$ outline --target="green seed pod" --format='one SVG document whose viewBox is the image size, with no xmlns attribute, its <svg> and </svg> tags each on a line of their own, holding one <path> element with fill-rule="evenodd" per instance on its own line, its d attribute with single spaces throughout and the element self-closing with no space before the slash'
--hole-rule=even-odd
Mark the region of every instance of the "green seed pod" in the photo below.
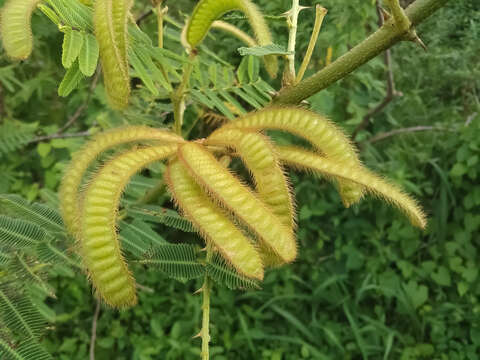
<svg viewBox="0 0 480 360">
<path fill-rule="evenodd" d="M 31 26 L 31 18 L 33 11 L 40 0 L 7 0 L 4 6 L 1 10 L 0 17 L 0 34 L 2 38 L 3 46 L 8 56 L 14 59 L 23 60 L 29 57 L 32 51 L 33 45 L 33 40 Z"/>
<path fill-rule="evenodd" d="M 170 132 L 143 126 L 130 126 L 127 127 L 104 132 L 97 135 L 90 141 L 85 144 L 79 151 L 74 154 L 70 163 L 62 179 L 59 192 L 60 208 L 67 230 L 72 234 L 76 236 L 79 227 L 80 209 L 81 198 L 79 192 L 83 177 L 88 168 L 100 154 L 109 149 L 122 144 L 133 142 L 157 141 L 171 143 L 179 143 L 185 140 Z"/>
<path fill-rule="evenodd" d="M 271 34 L 267 24 L 262 14 L 256 5 L 249 0 L 201 0 L 195 8 L 186 28 L 186 40 L 193 49 L 203 40 L 214 21 L 226 13 L 235 10 L 240 10 L 246 15 L 254 31 L 256 40 L 259 46 L 264 46 L 272 44 Z M 278 71 L 278 61 L 276 56 L 270 55 L 265 57 L 266 69 L 271 77 L 275 78 Z"/>
<path fill-rule="evenodd" d="M 212 243 L 222 256 L 229 263 L 241 274 L 247 277 L 263 280 L 263 266 L 258 252 L 253 244 L 242 233 L 228 217 L 204 192 L 190 175 L 182 163 L 177 161 L 169 165 L 167 176 L 167 181 L 170 190 L 178 206 L 183 212 L 192 222 L 203 238 Z"/>
<path fill-rule="evenodd" d="M 130 83 L 127 50 L 128 45 L 127 40 L 127 22 L 131 1 L 127 0 L 96 0 L 94 6 L 94 21 L 95 33 L 98 42 L 106 90 L 111 106 L 116 109 L 124 109 L 128 104 L 130 92 Z"/>
<path fill-rule="evenodd" d="M 331 178 L 345 180 L 355 183 L 364 187 L 368 192 L 381 198 L 400 209 L 409 219 L 413 225 L 423 229 L 426 227 L 426 216 L 415 200 L 411 198 L 396 186 L 388 182 L 365 168 L 351 165 L 351 164 L 322 157 L 317 154 L 292 146 L 278 146 L 277 151 L 281 160 L 292 167 L 305 170 Z"/>
<path fill-rule="evenodd" d="M 272 210 L 267 206 L 246 186 L 239 181 L 232 173 L 216 160 L 214 156 L 199 144 L 189 142 L 180 146 L 178 153 L 179 158 L 186 167 L 193 178 L 219 205 L 231 211 L 232 215 L 239 219 L 249 227 L 267 247 L 286 263 L 295 260 L 297 252 L 296 243 L 293 230 L 282 224 L 279 218 L 273 214 Z"/>
<path fill-rule="evenodd" d="M 331 159 L 357 166 L 362 166 L 355 149 L 350 141 L 340 129 L 332 122 L 326 118 L 313 112 L 296 108 L 284 107 L 270 108 L 246 115 L 225 125 L 223 128 L 235 128 L 248 129 L 257 131 L 267 129 L 272 129 L 290 132 L 303 138 L 310 142 L 318 152 Z M 340 192 L 343 202 L 347 207 L 359 201 L 363 195 L 363 188 L 357 184 L 342 180 L 339 183 Z"/>
<path fill-rule="evenodd" d="M 122 255 L 116 229 L 116 219 L 120 198 L 126 185 L 132 176 L 150 163 L 162 160 L 174 154 L 177 149 L 176 145 L 151 147 L 127 152 L 115 158 L 109 162 L 100 170 L 87 188 L 83 204 L 79 242 L 80 254 L 89 274 L 91 280 L 98 293 L 105 302 L 111 306 L 121 308 L 131 306 L 137 303 L 135 282 Z"/>
</svg>

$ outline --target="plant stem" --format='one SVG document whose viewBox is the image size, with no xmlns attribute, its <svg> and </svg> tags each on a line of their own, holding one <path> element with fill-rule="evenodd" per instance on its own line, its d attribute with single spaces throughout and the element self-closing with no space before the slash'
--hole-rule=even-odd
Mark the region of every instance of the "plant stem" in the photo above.
<svg viewBox="0 0 480 360">
<path fill-rule="evenodd" d="M 176 90 L 172 93 L 171 98 L 172 103 L 174 112 L 174 129 L 175 133 L 181 136 L 182 134 L 182 130 L 183 120 L 185 108 L 185 93 L 188 86 L 189 80 L 192 73 L 194 64 L 194 60 L 196 56 L 196 52 L 192 51 L 189 57 L 189 61 L 184 71 L 181 83 Z"/>
<path fill-rule="evenodd" d="M 356 69 L 403 39 L 408 32 L 395 25 L 395 19 L 392 17 L 378 30 L 347 53 L 314 75 L 306 79 L 294 86 L 288 87 L 281 91 L 273 101 L 275 105 L 297 104 L 331 85 L 349 74 Z M 450 0 L 417 0 L 406 9 L 405 13 L 413 26 L 416 26 L 446 4 Z"/>
<path fill-rule="evenodd" d="M 284 78 L 287 85 L 291 84 L 295 82 L 296 75 L 295 64 L 295 54 L 296 42 L 298 18 L 299 13 L 301 9 L 300 7 L 299 0 L 292 0 L 292 7 L 288 14 L 287 18 L 287 22 L 289 29 L 289 37 L 288 46 L 287 50 L 292 54 L 286 55 L 287 61 L 287 67 L 285 70 Z"/>
<path fill-rule="evenodd" d="M 207 273 L 204 278 L 204 282 L 202 288 L 203 299 L 202 310 L 203 311 L 202 318 L 202 328 L 200 333 L 202 342 L 201 360 L 209 360 L 209 348 L 210 336 L 209 332 L 210 314 L 210 302 L 212 282 Z M 211 245 L 207 243 L 207 254 L 206 259 L 207 263 L 210 261 L 213 253 L 213 249 Z"/>
<path fill-rule="evenodd" d="M 321 6 L 317 4 L 316 7 L 316 14 L 314 28 L 310 40 L 304 59 L 302 63 L 295 81 L 295 83 L 299 83 L 302 79 L 309 64 L 316 44 L 322 24 L 326 14 L 327 14 L 327 10 Z"/>
<path fill-rule="evenodd" d="M 405 31 L 406 30 L 410 29 L 411 25 L 410 21 L 406 15 L 403 9 L 400 5 L 399 0 L 388 0 L 387 2 L 391 11 L 396 24 L 400 29 Z"/>
<path fill-rule="evenodd" d="M 158 34 L 158 46 L 159 48 L 163 48 L 163 37 L 164 17 L 164 10 L 162 7 L 162 1 L 159 1 L 156 7 L 157 18 Z"/>
</svg>

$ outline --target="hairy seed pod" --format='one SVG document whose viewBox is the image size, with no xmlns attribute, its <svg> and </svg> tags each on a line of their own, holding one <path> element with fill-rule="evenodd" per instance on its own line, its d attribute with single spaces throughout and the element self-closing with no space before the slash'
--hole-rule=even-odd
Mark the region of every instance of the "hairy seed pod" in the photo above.
<svg viewBox="0 0 480 360">
<path fill-rule="evenodd" d="M 176 202 L 181 210 L 192 222 L 203 238 L 211 242 L 224 258 L 228 262 L 241 274 L 247 277 L 262 280 L 264 274 L 263 269 L 263 265 L 258 252 L 254 246 L 242 233 L 228 217 L 218 206 L 214 204 L 190 175 L 185 167 L 182 163 L 175 161 L 169 165 L 166 177 L 169 188 Z"/>
<path fill-rule="evenodd" d="M 210 135 L 205 144 L 216 145 L 233 148 L 237 153 L 251 173 L 254 180 L 259 197 L 273 212 L 280 220 L 283 224 L 293 229 L 296 227 L 296 221 L 293 197 L 288 182 L 272 145 L 266 136 L 255 132 L 249 132 L 238 129 L 230 129 L 226 130 L 220 129 Z M 260 246 L 265 266 L 272 266 L 282 264 L 281 260 L 272 253 L 268 248 Z"/>
<path fill-rule="evenodd" d="M 124 189 L 130 179 L 133 175 L 152 162 L 162 160 L 176 153 L 177 145 L 167 145 L 163 146 L 150 147 L 126 152 L 110 161 L 100 170 L 87 188 L 83 204 L 79 242 L 79 250 L 92 282 L 101 298 L 112 307 L 122 308 L 134 305 L 137 301 L 134 279 L 128 268 L 121 251 L 116 230 L 116 218 L 120 199 Z"/>
<path fill-rule="evenodd" d="M 214 21 L 226 13 L 235 10 L 240 10 L 246 15 L 254 31 L 256 40 L 259 46 L 264 46 L 272 44 L 272 40 L 269 28 L 263 16 L 256 5 L 249 0 L 201 0 L 195 8 L 186 28 L 186 40 L 191 47 L 195 48 L 203 40 Z M 265 57 L 266 68 L 271 77 L 275 78 L 278 71 L 278 61 L 276 56 L 269 55 Z"/>
<path fill-rule="evenodd" d="M 280 159 L 287 164 L 302 170 L 308 170 L 316 174 L 324 175 L 328 178 L 338 178 L 356 183 L 363 186 L 369 192 L 385 200 L 400 209 L 408 217 L 412 224 L 422 229 L 426 227 L 426 216 L 416 201 L 411 198 L 395 185 L 391 184 L 363 167 L 351 166 L 347 163 L 332 160 L 311 152 L 295 147 L 276 146 Z"/>
<path fill-rule="evenodd" d="M 151 141 L 160 141 L 170 143 L 179 143 L 184 141 L 182 138 L 170 132 L 151 128 L 144 126 L 130 126 L 101 133 L 97 135 L 90 141 L 85 144 L 79 151 L 74 154 L 70 163 L 62 179 L 59 192 L 60 206 L 61 213 L 68 231 L 75 236 L 78 231 L 78 227 L 80 207 L 80 197 L 78 193 L 82 182 L 83 177 L 88 168 L 92 163 L 102 152 L 119 145 L 132 142 Z"/>
<path fill-rule="evenodd" d="M 186 143 L 179 147 L 178 156 L 198 184 L 204 189 L 221 205 L 225 207 L 241 220 L 284 262 L 290 262 L 295 259 L 297 251 L 293 230 L 282 224 L 280 220 L 272 212 L 248 187 L 244 185 L 227 169 L 223 166 L 201 145 L 194 143 Z"/>
<path fill-rule="evenodd" d="M 243 131 L 239 129 L 230 129 L 224 130 L 221 128 L 209 136 L 204 145 L 215 145 L 232 148 L 235 150 L 251 173 L 256 185 L 256 189 L 261 200 L 272 209 L 273 213 L 280 219 L 282 223 L 291 228 L 295 228 L 296 224 L 295 217 L 295 213 L 291 191 L 286 177 L 274 151 L 274 147 L 270 142 L 267 137 L 259 133 Z"/>
<path fill-rule="evenodd" d="M 352 166 L 361 166 L 361 163 L 353 146 L 341 130 L 326 118 L 310 111 L 293 108 L 288 108 L 280 107 L 278 108 L 270 108 L 253 113 L 240 118 L 224 126 L 224 128 L 231 128 L 235 127 L 239 128 L 255 130 L 274 129 L 290 132 L 307 140 L 322 154 L 330 159 L 349 164 Z M 363 191 L 362 187 L 347 181 L 341 180 L 339 183 L 341 196 L 344 203 L 347 207 L 354 203 L 359 201 L 363 195 Z"/>
<path fill-rule="evenodd" d="M 98 41 L 105 86 L 109 101 L 112 107 L 116 109 L 124 109 L 128 104 L 130 92 L 130 83 L 127 50 L 128 45 L 127 40 L 127 21 L 130 7 L 133 3 L 129 0 L 96 0 L 94 6 L 94 20 L 95 34 Z"/>
<path fill-rule="evenodd" d="M 33 40 L 31 26 L 31 17 L 33 11 L 40 0 L 7 0 L 0 13 L 0 35 L 2 38 L 3 46 L 8 56 L 14 59 L 23 60 L 29 57 L 32 51 L 33 45 Z"/>
</svg>

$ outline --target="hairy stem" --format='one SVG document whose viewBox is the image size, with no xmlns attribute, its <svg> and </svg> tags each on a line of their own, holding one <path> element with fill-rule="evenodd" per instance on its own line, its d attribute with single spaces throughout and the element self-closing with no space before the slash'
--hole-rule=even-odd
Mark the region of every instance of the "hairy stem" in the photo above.
<svg viewBox="0 0 480 360">
<path fill-rule="evenodd" d="M 208 275 L 205 275 L 203 284 L 202 289 L 203 298 L 202 311 L 203 311 L 202 318 L 202 328 L 200 333 L 202 342 L 201 360 L 209 360 L 209 348 L 210 336 L 209 332 L 210 314 L 210 300 L 212 284 L 211 280 Z M 211 245 L 207 243 L 207 254 L 206 259 L 208 263 L 211 259 L 213 254 L 213 249 Z"/>
<path fill-rule="evenodd" d="M 327 10 L 321 6 L 317 4 L 316 7 L 316 14 L 314 28 L 310 40 L 305 56 L 300 68 L 295 82 L 298 83 L 302 80 L 306 70 L 310 62 L 319 34 L 323 21 L 327 13 Z"/>
<path fill-rule="evenodd" d="M 329 65 L 312 76 L 304 80 L 297 85 L 285 88 L 273 101 L 274 104 L 297 104 L 331 85 L 349 74 L 356 69 L 403 39 L 409 30 L 402 30 L 399 26 L 395 26 L 395 21 L 392 17 L 378 30 L 361 43 Z M 413 26 L 418 25 L 436 11 L 445 5 L 450 0 L 417 0 L 406 9 L 405 13 Z"/>
</svg>

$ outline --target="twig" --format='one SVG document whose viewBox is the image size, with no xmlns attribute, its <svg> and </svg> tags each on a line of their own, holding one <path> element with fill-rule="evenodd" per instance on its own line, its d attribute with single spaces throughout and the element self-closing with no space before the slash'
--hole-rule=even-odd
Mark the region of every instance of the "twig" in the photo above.
<svg viewBox="0 0 480 360">
<path fill-rule="evenodd" d="M 343 78 L 384 51 L 403 40 L 408 33 L 394 26 L 394 19 L 390 18 L 382 27 L 348 52 L 320 71 L 296 85 L 284 88 L 273 101 L 273 104 L 278 105 L 299 104 L 304 100 L 326 88 L 337 81 Z M 444 6 L 450 0 L 417 0 L 406 9 L 406 14 L 411 22 L 412 26 L 416 26 L 432 15 L 436 11 Z"/>
<path fill-rule="evenodd" d="M 100 300 L 97 300 L 96 307 L 92 323 L 91 333 L 90 348 L 89 355 L 90 353 L 90 360 L 95 360 L 95 345 L 96 339 L 97 321 L 99 316 L 100 310 Z"/>
<path fill-rule="evenodd" d="M 452 129 L 448 129 L 431 126 L 417 126 L 413 127 L 397 129 L 379 134 L 373 137 L 366 142 L 371 143 L 369 144 L 374 143 L 381 141 L 399 134 L 418 132 L 427 131 L 455 131 Z"/>
<path fill-rule="evenodd" d="M 368 111 L 368 112 L 363 118 L 362 122 L 357 126 L 353 132 L 351 137 L 353 142 L 360 131 L 364 130 L 368 125 L 370 123 L 370 119 L 380 112 L 397 96 L 401 96 L 403 94 L 401 92 L 397 92 L 395 88 L 394 78 L 392 66 L 392 62 L 391 49 L 385 50 L 384 59 L 387 71 L 387 91 L 385 96 L 383 100 L 376 106 Z M 377 0 L 376 4 L 378 19 L 379 17 L 379 26 L 382 27 L 385 21 L 384 15 L 381 8 L 379 0 Z"/>
<path fill-rule="evenodd" d="M 98 67 L 95 75 L 93 79 L 88 92 L 87 97 L 83 103 L 79 106 L 73 115 L 72 115 L 64 126 L 58 130 L 57 134 L 60 134 L 64 132 L 74 124 L 88 107 L 90 101 L 93 93 L 98 83 L 99 78 L 100 74 L 100 67 Z"/>
<path fill-rule="evenodd" d="M 316 12 L 314 28 L 312 33 L 308 47 L 303 61 L 300 68 L 297 76 L 295 82 L 298 83 L 302 80 L 306 70 L 310 62 L 315 46 L 317 42 L 321 27 L 324 19 L 327 13 L 327 10 L 321 6 L 317 4 L 316 7 Z"/>
<path fill-rule="evenodd" d="M 88 131 L 84 131 L 84 132 L 75 133 L 59 134 L 54 134 L 43 136 L 37 137 L 29 141 L 27 144 L 32 144 L 55 139 L 71 138 L 78 137 L 84 137 L 89 136 L 92 134 Z"/>
<path fill-rule="evenodd" d="M 155 293 L 154 289 L 151 288 L 140 284 L 136 283 L 136 288 L 140 290 L 151 294 Z"/>
</svg>

